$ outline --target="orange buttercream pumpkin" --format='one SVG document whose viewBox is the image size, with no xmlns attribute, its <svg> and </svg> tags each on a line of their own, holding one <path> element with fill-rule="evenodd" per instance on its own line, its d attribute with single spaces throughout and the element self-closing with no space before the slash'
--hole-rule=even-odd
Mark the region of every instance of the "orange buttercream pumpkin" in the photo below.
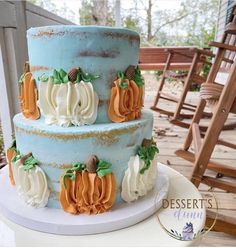
<svg viewBox="0 0 236 248">
<path fill-rule="evenodd" d="M 21 107 L 21 111 L 26 118 L 35 120 L 39 118 L 40 116 L 39 107 L 38 109 L 37 102 L 37 96 L 38 98 L 37 90 L 34 78 L 33 79 L 32 73 L 28 72 L 26 72 L 24 76 L 23 80 L 21 84 L 21 93 L 20 97 Z"/>
<path fill-rule="evenodd" d="M 16 151 L 15 147 L 10 147 L 7 151 L 6 156 L 7 154 L 8 167 L 9 165 L 8 170 L 9 178 L 12 185 L 15 185 L 15 183 L 12 170 L 12 160 L 15 155 L 16 155 Z"/>
<path fill-rule="evenodd" d="M 141 113 L 141 109 L 143 105 L 143 87 L 138 87 L 138 85 L 132 80 L 125 79 L 124 78 L 123 83 L 127 84 L 127 88 L 120 88 L 121 80 L 120 78 L 115 81 L 114 82 L 115 86 L 111 88 L 111 96 L 108 111 L 108 115 L 110 119 L 114 122 L 121 122 L 133 120 L 140 117 Z"/>
<path fill-rule="evenodd" d="M 110 209 L 115 201 L 116 193 L 116 182 L 113 173 L 110 173 L 104 176 L 100 177 L 95 173 L 90 173 L 86 171 L 80 172 L 75 172 L 75 179 L 65 178 L 65 188 L 62 177 L 60 183 L 61 183 L 60 202 L 63 209 L 67 212 L 73 214 L 79 214 L 83 213 L 88 214 L 97 214 L 102 213 Z"/>
</svg>

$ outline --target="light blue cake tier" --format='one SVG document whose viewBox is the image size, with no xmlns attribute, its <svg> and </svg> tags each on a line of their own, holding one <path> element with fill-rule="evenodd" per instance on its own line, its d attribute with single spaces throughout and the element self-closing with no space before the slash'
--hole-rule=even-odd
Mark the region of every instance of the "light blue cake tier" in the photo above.
<svg viewBox="0 0 236 248">
<path fill-rule="evenodd" d="M 32 28 L 27 31 L 28 48 L 29 56 L 29 61 L 33 75 L 37 82 L 37 77 L 45 73 L 51 75 L 54 69 L 63 69 L 67 71 L 74 67 L 80 67 L 86 72 L 101 76 L 96 80 L 92 82 L 100 100 L 99 102 L 98 115 L 96 123 L 103 123 L 110 122 L 107 115 L 108 102 L 110 98 L 110 93 L 112 85 L 118 71 L 125 71 L 129 65 L 138 65 L 138 58 L 140 39 L 138 33 L 127 29 L 105 27 L 87 26 L 70 26 L 51 26 Z"/>
<path fill-rule="evenodd" d="M 141 118 L 137 120 L 123 123 L 97 124 L 88 126 L 64 128 L 59 126 L 48 126 L 41 120 L 36 121 L 32 120 L 26 120 L 22 114 L 17 114 L 14 119 L 15 132 L 17 147 L 21 153 L 25 155 L 32 151 L 34 157 L 40 162 L 40 166 L 46 173 L 51 191 L 48 207 L 56 208 L 60 207 L 58 196 L 60 189 L 59 179 L 67 167 L 68 169 L 72 163 L 79 162 L 86 162 L 89 156 L 93 154 L 97 155 L 99 159 L 103 159 L 112 164 L 112 170 L 115 175 L 117 183 L 117 191 L 116 204 L 122 201 L 120 196 L 122 179 L 127 168 L 130 156 L 136 155 L 138 147 L 140 146 L 144 138 L 150 139 L 152 137 L 153 115 L 148 111 L 144 111 Z"/>
</svg>

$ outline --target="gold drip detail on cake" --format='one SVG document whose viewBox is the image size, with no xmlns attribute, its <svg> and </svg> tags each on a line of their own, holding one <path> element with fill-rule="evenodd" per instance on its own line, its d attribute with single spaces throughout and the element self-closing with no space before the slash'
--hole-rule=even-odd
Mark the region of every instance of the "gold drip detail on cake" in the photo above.
<svg viewBox="0 0 236 248">
<path fill-rule="evenodd" d="M 51 133 L 41 130 L 31 129 L 33 130 L 28 130 L 21 127 L 15 125 L 15 129 L 17 133 L 23 132 L 26 133 L 39 136 L 53 139 L 66 140 L 86 139 L 91 138 L 95 138 L 98 140 L 105 136 L 113 137 L 114 140 L 119 135 L 132 133 L 134 132 L 140 128 L 140 123 L 138 123 L 138 124 L 134 126 L 121 129 L 116 129 L 108 131 L 101 132 L 97 131 L 84 133 L 78 134 L 73 134 L 67 133 L 69 134 L 55 133 Z"/>
</svg>

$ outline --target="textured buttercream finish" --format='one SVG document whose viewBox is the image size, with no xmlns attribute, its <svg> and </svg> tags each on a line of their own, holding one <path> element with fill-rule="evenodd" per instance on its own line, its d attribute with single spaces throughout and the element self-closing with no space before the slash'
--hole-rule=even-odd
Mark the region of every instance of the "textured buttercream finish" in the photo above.
<svg viewBox="0 0 236 248">
<path fill-rule="evenodd" d="M 148 139 L 152 138 L 153 117 L 152 113 L 148 111 L 143 111 L 141 118 L 137 120 L 122 123 L 96 124 L 89 126 L 83 126 L 77 127 L 73 126 L 66 128 L 54 125 L 48 125 L 44 123 L 44 118 L 37 121 L 27 120 L 20 113 L 14 117 L 15 133 L 17 144 L 17 149 L 24 155 L 31 152 L 38 161 L 40 166 L 44 171 L 47 176 L 49 185 L 51 192 L 48 205 L 50 207 L 60 207 L 58 200 L 58 195 L 60 191 L 60 185 L 59 178 L 64 172 L 66 168 L 70 168 L 72 163 L 82 162 L 86 162 L 89 157 L 93 154 L 106 161 L 112 164 L 112 170 L 115 176 L 117 184 L 117 189 L 116 202 L 121 202 L 120 191 L 121 193 L 121 183 L 128 165 L 131 156 L 135 156 L 139 147 L 141 145 L 144 138 Z"/>
<path fill-rule="evenodd" d="M 100 101 L 98 111 L 97 123 L 101 123 L 110 122 L 107 113 L 111 87 L 118 71 L 125 71 L 129 65 L 137 65 L 140 40 L 138 33 L 127 29 L 89 26 L 69 26 L 53 26 L 34 28 L 29 29 L 27 34 L 30 68 L 38 85 L 38 77 L 45 73 L 48 75 L 52 75 L 54 69 L 63 69 L 68 72 L 72 68 L 81 67 L 85 73 L 87 72 L 101 77 L 93 81 L 92 83 Z"/>
</svg>

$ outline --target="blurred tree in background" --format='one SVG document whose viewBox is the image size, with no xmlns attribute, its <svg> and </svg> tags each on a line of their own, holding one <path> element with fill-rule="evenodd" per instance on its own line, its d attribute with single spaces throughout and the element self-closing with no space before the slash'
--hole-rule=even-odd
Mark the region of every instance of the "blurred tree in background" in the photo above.
<svg viewBox="0 0 236 248">
<path fill-rule="evenodd" d="M 159 8 L 160 0 L 77 0 L 80 4 L 79 9 L 70 8 L 72 1 L 44 0 L 29 0 L 29 1 L 46 9 L 71 21 L 81 25 L 103 25 L 114 26 L 116 21 L 116 2 L 119 1 L 121 6 L 120 11 L 121 24 L 124 27 L 137 31 L 141 36 L 142 46 L 178 46 L 193 45 L 201 47 L 206 47 L 209 41 L 214 39 L 215 36 L 219 1 L 217 0 L 180 0 L 181 4 L 178 8 Z M 167 0 L 165 1 L 167 6 L 173 2 Z M 58 2 L 64 2 L 59 6 Z"/>
<path fill-rule="evenodd" d="M 82 0 L 81 2 L 81 6 L 82 6 L 79 10 L 79 21 L 80 25 L 93 25 L 114 26 L 115 23 L 114 16 L 112 9 L 112 5 L 109 4 L 108 0 L 98 0 L 100 1 L 94 0 Z"/>
</svg>

